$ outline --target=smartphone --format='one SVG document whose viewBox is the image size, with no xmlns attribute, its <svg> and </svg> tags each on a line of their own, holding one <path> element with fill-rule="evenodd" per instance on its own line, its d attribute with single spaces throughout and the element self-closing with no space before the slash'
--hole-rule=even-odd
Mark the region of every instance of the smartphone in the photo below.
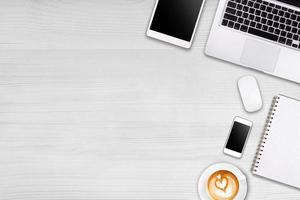
<svg viewBox="0 0 300 200">
<path fill-rule="evenodd" d="M 241 158 L 248 136 L 252 126 L 252 122 L 248 120 L 239 117 L 235 117 L 232 125 L 230 133 L 227 139 L 226 144 L 224 148 L 224 153 L 230 155 L 234 157 Z"/>
<path fill-rule="evenodd" d="M 190 48 L 195 32 L 199 19 L 200 14 L 203 8 L 204 0 L 157 0 L 151 18 L 147 31 L 147 36 L 167 42 L 186 48 Z"/>
</svg>

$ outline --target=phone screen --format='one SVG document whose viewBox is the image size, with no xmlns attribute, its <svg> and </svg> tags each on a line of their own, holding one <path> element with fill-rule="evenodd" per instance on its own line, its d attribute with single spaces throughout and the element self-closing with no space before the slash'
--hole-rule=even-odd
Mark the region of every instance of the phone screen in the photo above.
<svg viewBox="0 0 300 200">
<path fill-rule="evenodd" d="M 198 16 L 201 9 L 202 1 L 204 0 L 159 0 L 156 9 L 150 28 L 151 30 L 165 34 L 174 37 L 187 41 L 191 41 L 195 26 L 197 22 Z"/>
<path fill-rule="evenodd" d="M 245 142 L 250 129 L 250 126 L 243 124 L 239 122 L 235 121 L 234 123 L 230 134 L 226 145 L 226 148 L 237 152 L 242 153 Z"/>
</svg>

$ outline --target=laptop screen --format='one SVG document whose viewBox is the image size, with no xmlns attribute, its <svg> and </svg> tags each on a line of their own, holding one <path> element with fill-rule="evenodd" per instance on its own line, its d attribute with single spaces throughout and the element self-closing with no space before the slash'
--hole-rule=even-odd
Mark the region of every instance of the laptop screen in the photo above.
<svg viewBox="0 0 300 200">
<path fill-rule="evenodd" d="M 300 7 L 300 0 L 277 0 L 291 5 L 293 5 L 299 7 Z"/>
</svg>

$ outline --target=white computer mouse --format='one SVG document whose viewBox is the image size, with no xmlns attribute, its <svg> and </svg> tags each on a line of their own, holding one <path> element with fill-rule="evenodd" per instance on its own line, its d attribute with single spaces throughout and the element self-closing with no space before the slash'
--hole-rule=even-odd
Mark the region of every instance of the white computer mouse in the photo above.
<svg viewBox="0 0 300 200">
<path fill-rule="evenodd" d="M 257 81 L 255 77 L 253 76 L 248 75 L 241 77 L 238 81 L 238 87 L 240 95 L 244 108 L 247 112 L 255 112 L 261 109 L 263 105 L 260 89 Z"/>
</svg>

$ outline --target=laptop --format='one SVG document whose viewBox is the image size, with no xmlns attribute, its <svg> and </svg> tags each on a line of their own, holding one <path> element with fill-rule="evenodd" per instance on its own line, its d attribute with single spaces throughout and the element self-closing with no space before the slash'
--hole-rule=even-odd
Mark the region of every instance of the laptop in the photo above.
<svg viewBox="0 0 300 200">
<path fill-rule="evenodd" d="M 242 66 L 251 68 L 279 77 L 300 83 L 300 0 L 280 0 L 276 1 L 272 0 L 220 0 L 212 26 L 205 51 L 207 55 L 231 62 Z"/>
</svg>

